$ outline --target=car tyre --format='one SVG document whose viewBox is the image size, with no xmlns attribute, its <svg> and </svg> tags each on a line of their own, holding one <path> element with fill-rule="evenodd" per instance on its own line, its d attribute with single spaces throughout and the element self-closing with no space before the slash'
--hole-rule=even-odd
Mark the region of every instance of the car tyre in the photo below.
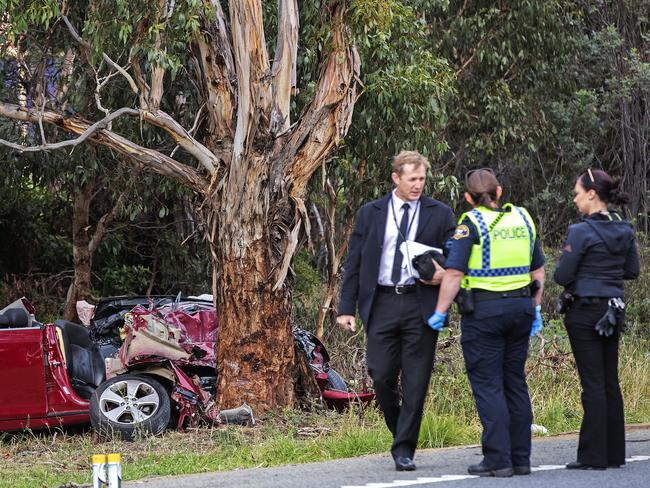
<svg viewBox="0 0 650 488">
<path fill-rule="evenodd" d="M 148 375 L 123 374 L 114 377 L 100 384 L 91 397 L 90 404 L 90 415 L 93 428 L 101 437 L 109 437 L 117 435 L 126 440 L 132 440 L 141 435 L 157 435 L 163 432 L 170 423 L 171 415 L 171 402 L 169 392 L 159 381 Z"/>
</svg>

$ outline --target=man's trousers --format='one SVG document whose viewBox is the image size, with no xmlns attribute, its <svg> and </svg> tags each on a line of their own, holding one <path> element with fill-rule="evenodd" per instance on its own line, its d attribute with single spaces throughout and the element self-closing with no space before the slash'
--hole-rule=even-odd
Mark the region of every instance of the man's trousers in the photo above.
<svg viewBox="0 0 650 488">
<path fill-rule="evenodd" d="M 379 291 L 375 297 L 366 330 L 367 336 L 367 362 L 370 375 L 372 379 L 378 404 L 384 415 L 385 421 L 393 436 L 391 452 L 394 457 L 401 456 L 413 457 L 417 444 L 424 403 L 432 370 L 438 333 L 423 322 L 419 306 L 418 293 L 398 294 Z"/>
</svg>

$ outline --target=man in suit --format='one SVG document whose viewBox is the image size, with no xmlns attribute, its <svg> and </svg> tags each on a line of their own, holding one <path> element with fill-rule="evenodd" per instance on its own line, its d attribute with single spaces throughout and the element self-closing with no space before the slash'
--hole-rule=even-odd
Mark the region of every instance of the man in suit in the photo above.
<svg viewBox="0 0 650 488">
<path fill-rule="evenodd" d="M 395 186 L 393 191 L 381 199 L 366 204 L 359 210 L 350 240 L 337 319 L 339 326 L 354 331 L 357 306 L 367 337 L 367 365 L 373 382 L 377 400 L 393 439 L 391 450 L 397 471 L 410 471 L 416 469 L 413 460 L 418 438 L 423 408 L 431 373 L 438 334 L 427 325 L 427 319 L 434 313 L 440 284 L 445 271 L 436 264 L 436 272 L 430 281 L 417 280 L 413 276 L 411 256 L 404 256 L 400 250 L 403 240 L 413 241 L 442 249 L 446 241 L 454 233 L 456 222 L 451 208 L 436 200 L 422 195 L 429 163 L 425 157 L 414 151 L 403 151 L 393 158 L 391 177 Z M 400 376 L 402 394 L 400 399 L 398 384 Z"/>
</svg>

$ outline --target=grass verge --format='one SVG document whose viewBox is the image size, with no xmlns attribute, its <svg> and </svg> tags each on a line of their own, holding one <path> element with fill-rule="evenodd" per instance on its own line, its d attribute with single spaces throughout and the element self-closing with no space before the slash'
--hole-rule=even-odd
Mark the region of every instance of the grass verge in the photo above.
<svg viewBox="0 0 650 488">
<path fill-rule="evenodd" d="M 0 486 L 17 488 L 56 487 L 72 482 L 82 484 L 90 482 L 90 456 L 94 453 L 118 452 L 122 454 L 124 480 L 134 480 L 149 476 L 183 474 L 326 460 L 389 451 L 391 439 L 379 412 L 372 407 L 363 412 L 351 411 L 343 414 L 289 410 L 274 413 L 254 428 L 199 428 L 185 433 L 171 432 L 157 438 L 144 438 L 132 443 L 117 441 L 99 442 L 92 433 L 24 433 L 0 436 Z M 559 324 L 551 322 L 545 330 L 545 340 L 531 340 L 531 354 L 527 365 L 530 391 L 536 423 L 544 425 L 552 434 L 578 429 L 582 415 L 579 385 L 568 343 Z M 420 448 L 434 448 L 480 442 L 480 426 L 464 371 L 457 337 L 451 335 L 442 339 L 421 428 Z M 650 422 L 650 359 L 647 342 L 629 339 L 622 343 L 620 373 L 628 422 Z"/>
</svg>

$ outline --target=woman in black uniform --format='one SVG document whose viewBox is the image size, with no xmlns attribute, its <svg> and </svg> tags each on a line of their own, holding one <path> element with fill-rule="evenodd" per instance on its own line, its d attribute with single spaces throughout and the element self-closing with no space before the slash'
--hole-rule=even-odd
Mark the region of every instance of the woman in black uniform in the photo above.
<svg viewBox="0 0 650 488">
<path fill-rule="evenodd" d="M 625 463 L 625 439 L 623 402 L 618 379 L 618 346 L 622 316 L 623 280 L 636 278 L 639 274 L 639 262 L 633 227 L 617 213 L 608 209 L 608 204 L 620 205 L 628 201 L 627 195 L 619 191 L 619 185 L 604 171 L 590 169 L 576 180 L 574 202 L 583 217 L 581 222 L 570 226 L 565 244 L 554 275 L 555 282 L 565 287 L 564 302 L 566 309 L 565 323 L 581 382 L 584 415 L 580 432 L 577 460 L 566 465 L 567 469 L 604 469 L 608 467 L 619 467 Z M 618 325 L 610 323 L 605 316 L 609 309 L 610 317 L 619 317 Z"/>
</svg>

